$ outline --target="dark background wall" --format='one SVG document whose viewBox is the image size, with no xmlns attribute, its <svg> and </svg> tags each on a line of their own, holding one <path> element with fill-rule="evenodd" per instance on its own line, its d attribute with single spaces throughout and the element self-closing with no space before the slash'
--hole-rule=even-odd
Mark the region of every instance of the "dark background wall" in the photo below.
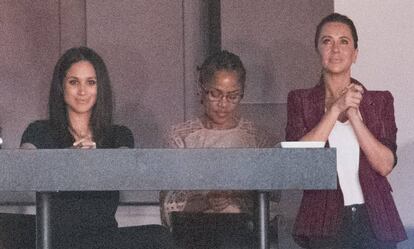
<svg viewBox="0 0 414 249">
<path fill-rule="evenodd" d="M 277 141 L 283 140 L 286 117 L 286 104 L 288 92 L 293 89 L 310 87 L 318 82 L 320 70 L 319 61 L 313 45 L 313 40 L 316 26 L 322 17 L 333 11 L 333 1 L 318 0 L 314 1 L 292 0 L 293 1 L 279 0 L 269 1 L 261 0 L 257 1 L 241 0 L 236 1 L 230 0 L 221 0 L 221 27 L 222 47 L 240 55 L 247 69 L 247 85 L 246 94 L 242 107 L 244 115 L 258 121 L 260 126 L 267 131 Z"/>
<path fill-rule="evenodd" d="M 30 120 L 44 118 L 46 114 L 46 108 L 49 86 L 49 81 L 55 61 L 59 55 L 60 38 L 59 31 L 59 5 L 57 1 L 33 1 L 33 5 L 25 1 L 8 1 L 0 1 L 0 54 L 1 58 L 0 67 L 0 124 L 3 129 L 4 148 L 14 148 L 18 146 L 21 135 Z"/>
<path fill-rule="evenodd" d="M 102 0 L 0 0 L 0 126 L 3 130 L 4 148 L 18 148 L 22 132 L 30 122 L 47 117 L 47 101 L 50 81 L 54 65 L 62 52 L 73 46 L 86 45 L 91 47 L 103 56 L 109 68 L 115 94 L 115 119 L 117 123 L 125 124 L 133 130 L 137 147 L 163 147 L 163 132 L 171 125 L 199 115 L 201 110 L 196 84 L 196 65 L 200 65 L 204 57 L 219 45 L 240 55 L 247 68 L 247 87 L 241 110 L 244 116 L 257 120 L 260 126 L 271 134 L 275 142 L 283 139 L 286 119 L 286 97 L 289 89 L 313 86 L 319 77 L 318 61 L 313 46 L 313 39 L 316 23 L 324 16 L 334 10 L 338 4 L 356 21 L 361 38 L 360 60 L 370 50 L 372 55 L 358 69 L 367 73 L 372 81 L 372 89 L 382 78 L 384 88 L 391 90 L 396 98 L 397 123 L 400 129 L 399 146 L 400 166 L 391 178 L 399 203 L 403 208 L 402 217 L 412 223 L 408 194 L 412 192 L 409 187 L 409 169 L 412 146 L 410 123 L 411 116 L 409 91 L 404 91 L 409 85 L 410 74 L 401 65 L 409 67 L 410 63 L 401 64 L 401 59 L 412 60 L 407 51 L 408 45 L 403 47 L 401 56 L 395 56 L 395 40 L 388 37 L 404 37 L 403 41 L 410 42 L 411 34 L 401 28 L 411 26 L 404 24 L 404 12 L 408 17 L 413 3 L 407 0 L 395 4 L 322 0 L 124 0 L 117 1 Z M 292 191 L 283 196 L 279 209 L 292 211 L 284 214 L 288 219 L 286 225 L 293 218 L 300 193 Z M 33 201 L 33 194 L 11 193 L 0 193 L 0 202 Z M 384 22 L 378 22 L 378 15 L 379 11 L 381 16 L 394 15 L 382 35 L 381 44 L 377 43 L 378 39 L 363 39 L 364 33 L 378 36 L 377 27 L 384 28 Z M 125 201 L 157 200 L 156 193 L 123 193 Z M 385 51 L 384 60 L 379 60 L 378 45 Z M 388 69 L 378 73 L 379 64 Z M 368 10 L 375 11 L 371 15 L 363 15 Z M 406 164 L 405 171 L 397 171 Z"/>
<path fill-rule="evenodd" d="M 319 72 L 317 59 L 312 44 L 315 26 L 321 17 L 333 10 L 333 3 L 321 0 L 317 1 L 256 1 L 240 0 L 204 1 L 200 0 L 150 1 L 125 0 L 121 1 L 99 0 L 76 0 L 68 1 L 50 0 L 20 1 L 5 0 L 0 3 L 1 12 L 0 21 L 0 52 L 3 59 L 0 63 L 0 124 L 3 129 L 4 148 L 18 148 L 23 129 L 32 121 L 47 117 L 47 100 L 50 80 L 54 65 L 61 53 L 73 46 L 86 45 L 96 50 L 106 61 L 113 84 L 115 99 L 115 120 L 130 127 L 134 133 L 137 147 L 161 147 L 163 143 L 163 132 L 173 124 L 199 115 L 200 107 L 196 85 L 197 75 L 196 68 L 211 49 L 209 45 L 211 29 L 211 20 L 218 20 L 218 45 L 240 55 L 247 68 L 247 88 L 242 110 L 246 115 L 254 117 L 250 109 L 263 109 L 259 118 L 283 117 L 284 113 L 267 113 L 265 109 L 278 108 L 283 112 L 287 93 L 291 89 L 313 85 L 317 80 Z M 258 120 L 272 132 L 278 134 L 283 131 L 284 121 L 272 124 Z M 211 2 L 215 2 L 218 11 L 211 11 Z"/>
<path fill-rule="evenodd" d="M 96 50 L 106 61 L 112 81 L 115 98 L 115 122 L 131 127 L 138 148 L 162 147 L 164 133 L 171 125 L 199 115 L 201 109 L 196 83 L 197 77 L 196 66 L 200 64 L 207 54 L 219 46 L 239 54 L 247 67 L 247 80 L 246 97 L 243 101 L 241 110 L 244 116 L 254 120 L 274 138 L 275 143 L 283 139 L 286 116 L 286 97 L 289 90 L 314 85 L 318 79 L 319 71 L 317 58 L 313 48 L 313 37 L 316 24 L 324 16 L 333 11 L 333 1 L 319 0 L 308 1 L 298 0 L 251 1 L 247 0 L 171 0 L 124 0 L 120 1 L 104 0 L 35 0 L 31 1 L 17 0 L 1 0 L 0 6 L 0 125 L 3 129 L 4 148 L 18 148 L 22 132 L 31 121 L 47 118 L 47 101 L 50 81 L 54 65 L 61 54 L 72 46 L 86 45 Z M 138 194 L 129 192 L 123 193 L 124 201 L 157 201 L 157 193 Z M 12 193 L 0 193 L 1 202 L 32 201 L 32 195 Z"/>
</svg>

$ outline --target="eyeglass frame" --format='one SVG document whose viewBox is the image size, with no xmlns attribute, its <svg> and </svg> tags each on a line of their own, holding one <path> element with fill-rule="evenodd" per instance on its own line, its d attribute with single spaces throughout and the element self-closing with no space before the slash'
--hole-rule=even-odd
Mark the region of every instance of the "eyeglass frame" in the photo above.
<svg viewBox="0 0 414 249">
<path fill-rule="evenodd" d="M 218 102 L 224 98 L 228 103 L 236 104 L 240 102 L 244 96 L 244 93 L 242 89 L 237 90 L 230 92 L 224 93 L 220 90 L 216 88 L 212 88 L 220 93 L 220 96 L 216 98 L 217 97 L 212 96 L 211 92 L 212 90 L 207 89 L 202 85 L 200 85 L 201 91 L 202 89 L 207 96 L 209 101 L 214 102 Z M 238 96 L 237 100 L 232 100 L 228 97 L 234 94 Z M 236 91 L 240 91 L 239 93 L 235 94 Z"/>
</svg>

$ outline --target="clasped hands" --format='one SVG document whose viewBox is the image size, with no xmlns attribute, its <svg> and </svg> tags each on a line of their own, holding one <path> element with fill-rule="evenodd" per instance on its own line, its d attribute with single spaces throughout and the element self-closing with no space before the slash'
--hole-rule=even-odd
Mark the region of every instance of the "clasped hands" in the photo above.
<svg viewBox="0 0 414 249">
<path fill-rule="evenodd" d="M 96 149 L 96 144 L 92 139 L 92 137 L 88 136 L 83 138 L 82 138 L 74 142 L 72 148 L 81 149 Z"/>
<path fill-rule="evenodd" d="M 231 199 L 232 193 L 229 191 L 212 191 L 207 194 L 207 198 L 208 204 L 211 210 L 216 211 L 214 212 L 219 212 L 227 208 L 231 203 Z"/>
<path fill-rule="evenodd" d="M 351 83 L 341 91 L 335 101 L 332 105 L 331 108 L 335 108 L 337 109 L 339 113 L 344 113 L 348 119 L 354 118 L 355 117 L 359 117 L 358 110 L 363 97 L 362 93 L 363 95 L 364 90 L 362 86 L 352 83 Z"/>
<path fill-rule="evenodd" d="M 230 206 L 232 202 L 231 203 L 231 198 L 234 194 L 230 191 L 210 191 L 205 195 L 201 194 L 195 194 L 190 197 L 187 201 L 184 211 L 189 212 L 203 212 L 208 210 L 215 212 L 220 212 L 224 210 Z"/>
</svg>

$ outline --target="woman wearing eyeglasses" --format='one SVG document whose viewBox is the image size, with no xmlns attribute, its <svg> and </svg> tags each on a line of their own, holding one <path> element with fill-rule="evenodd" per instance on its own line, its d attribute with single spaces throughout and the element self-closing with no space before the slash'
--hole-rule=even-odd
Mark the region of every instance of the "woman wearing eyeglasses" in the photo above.
<svg viewBox="0 0 414 249">
<path fill-rule="evenodd" d="M 264 136 L 260 136 L 258 131 L 251 122 L 241 118 L 238 114 L 238 108 L 244 93 L 246 74 L 245 69 L 239 57 L 227 51 L 221 51 L 206 58 L 200 69 L 199 86 L 201 93 L 201 102 L 204 108 L 204 113 L 201 117 L 173 126 L 168 135 L 168 145 L 173 148 L 198 148 L 263 147 L 267 144 Z M 173 212 L 204 213 L 251 213 L 253 208 L 251 192 L 241 191 L 171 191 L 161 193 L 161 204 L 162 220 L 165 225 L 171 226 L 171 217 Z M 203 234 L 209 231 L 198 231 Z M 192 237 L 193 241 L 198 239 Z M 190 246 L 194 248 L 195 244 Z"/>
</svg>

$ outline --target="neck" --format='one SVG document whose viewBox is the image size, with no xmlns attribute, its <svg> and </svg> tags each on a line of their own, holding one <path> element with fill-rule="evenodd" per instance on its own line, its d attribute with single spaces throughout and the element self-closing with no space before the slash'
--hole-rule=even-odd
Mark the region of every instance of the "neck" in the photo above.
<svg viewBox="0 0 414 249">
<path fill-rule="evenodd" d="M 239 121 L 239 119 L 235 117 L 234 117 L 230 120 L 227 122 L 221 124 L 213 122 L 212 120 L 205 115 L 202 119 L 202 122 L 205 128 L 210 129 L 222 130 L 226 129 L 230 129 L 234 128 L 238 125 Z"/>
<path fill-rule="evenodd" d="M 68 116 L 69 128 L 72 134 L 73 135 L 74 135 L 76 139 L 79 139 L 87 136 L 91 136 L 92 134 L 91 127 L 90 129 L 89 123 L 90 119 L 90 115 L 89 113 L 83 114 L 79 114 L 72 112 L 68 111 Z"/>
<path fill-rule="evenodd" d="M 335 97 L 335 98 L 339 97 L 341 93 L 351 82 L 350 71 L 349 73 L 343 74 L 334 74 L 324 73 L 323 75 L 323 79 L 325 84 L 325 88 L 326 94 L 329 97 Z"/>
</svg>

